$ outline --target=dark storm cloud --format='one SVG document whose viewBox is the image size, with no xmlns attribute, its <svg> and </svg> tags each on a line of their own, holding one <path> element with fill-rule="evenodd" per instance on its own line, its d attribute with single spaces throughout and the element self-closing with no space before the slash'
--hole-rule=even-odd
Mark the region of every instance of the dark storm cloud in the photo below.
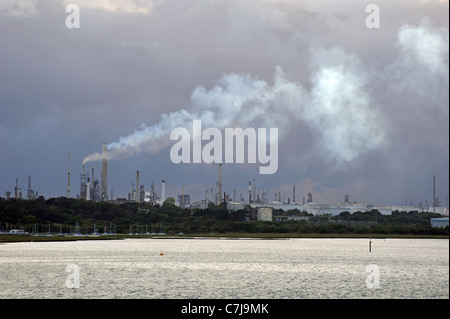
<svg viewBox="0 0 450 319">
<path fill-rule="evenodd" d="M 278 126 L 281 131 L 279 172 L 270 178 L 256 177 L 273 191 L 295 184 L 300 193 L 313 192 L 318 201 L 334 203 L 349 192 L 355 200 L 392 204 L 411 196 L 420 200 L 430 199 L 429 185 L 433 174 L 440 176 L 442 197 L 448 196 L 448 15 L 448 3 L 436 1 L 423 2 L 398 1 L 381 4 L 381 29 L 366 29 L 366 3 L 355 1 L 337 2 L 291 1 L 69 1 L 80 5 L 81 29 L 65 29 L 65 1 L 29 1 L 3 1 L 0 10 L 0 160 L 10 168 L 1 174 L 0 192 L 12 189 L 15 177 L 31 170 L 42 193 L 55 196 L 64 195 L 67 151 L 71 151 L 76 170 L 85 156 L 100 150 L 101 143 L 134 142 L 140 135 L 139 152 L 128 145 L 125 149 L 132 156 L 118 161 L 122 167 L 133 167 L 122 174 L 118 172 L 115 188 L 125 192 L 136 166 L 145 168 L 150 157 L 153 167 L 167 167 L 170 130 L 176 126 L 188 124 L 194 116 L 210 117 L 208 125 Z M 230 167 L 227 171 L 230 188 L 245 188 L 245 183 L 257 174 L 257 169 Z M 185 176 L 194 184 L 203 186 L 193 191 L 203 195 L 205 184 L 214 185 L 215 177 Z M 59 171 L 45 184 L 41 179 L 56 166 Z M 155 138 L 156 131 L 163 123 L 166 135 Z M 175 170 L 189 172 L 191 168 L 177 166 Z M 136 154 L 152 153 L 144 159 Z M 203 167 L 204 172 L 211 173 L 211 168 Z M 174 175 L 173 183 L 181 183 Z"/>
</svg>

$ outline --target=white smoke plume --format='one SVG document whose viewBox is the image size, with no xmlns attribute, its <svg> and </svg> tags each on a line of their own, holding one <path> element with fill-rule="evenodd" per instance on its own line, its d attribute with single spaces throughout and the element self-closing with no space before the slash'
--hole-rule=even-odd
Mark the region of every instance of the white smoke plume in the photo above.
<svg viewBox="0 0 450 319">
<path fill-rule="evenodd" d="M 313 84 L 303 116 L 313 133 L 318 139 L 317 147 L 338 164 L 353 161 L 366 152 L 377 148 L 383 141 L 385 135 L 382 118 L 379 109 L 367 88 L 367 84 L 370 80 L 370 71 L 365 68 L 356 56 L 346 54 L 341 50 L 336 48 L 331 50 L 314 49 L 314 60 L 316 71 L 310 79 Z"/>
<path fill-rule="evenodd" d="M 404 25 L 400 30 L 398 37 L 399 46 L 404 58 L 402 62 L 410 69 L 425 67 L 432 74 L 444 77 L 448 80 L 449 70 L 448 66 L 449 50 L 449 32 L 448 28 L 434 28 L 428 18 L 423 18 L 419 26 Z"/>
<path fill-rule="evenodd" d="M 298 83 L 289 82 L 280 66 L 275 70 L 273 85 L 248 75 L 233 74 L 225 75 L 216 86 L 209 90 L 199 86 L 191 94 L 192 112 L 182 110 L 168 114 L 163 114 L 159 123 L 152 126 L 141 125 L 140 129 L 108 145 L 108 159 L 125 158 L 144 151 L 156 153 L 169 144 L 170 131 L 177 127 L 191 128 L 193 119 L 201 119 L 203 127 L 277 127 L 281 138 L 288 132 L 290 127 L 299 121 L 304 121 L 318 137 L 319 142 L 332 157 L 344 161 L 350 161 L 356 158 L 360 152 L 376 147 L 382 139 L 382 132 L 377 132 L 376 126 L 379 121 L 375 112 L 370 107 L 370 99 L 363 90 L 364 80 L 352 65 L 341 65 L 337 67 L 321 67 L 312 78 L 313 88 L 310 93 Z M 101 160 L 101 154 L 95 153 L 85 158 L 84 162 Z M 339 54 L 345 54 L 340 50 L 334 50 Z"/>
<path fill-rule="evenodd" d="M 415 96 L 423 102 L 422 107 L 436 107 L 443 108 L 448 111 L 448 105 L 441 105 L 442 101 L 448 100 L 449 71 L 449 28 L 434 28 L 429 18 L 423 18 L 418 26 L 409 25 L 405 25 L 401 27 L 398 34 L 397 45 L 399 53 L 398 58 L 391 64 L 387 66 L 383 73 L 380 73 L 384 81 L 395 84 L 389 88 L 395 94 L 406 94 Z M 445 84 L 448 90 L 441 90 Z"/>
<path fill-rule="evenodd" d="M 224 128 L 229 127 L 278 127 L 280 139 L 296 125 L 306 125 L 314 137 L 318 150 L 338 165 L 356 160 L 363 154 L 380 147 L 386 139 L 387 130 L 384 126 L 385 120 L 379 103 L 367 86 L 372 81 L 379 81 L 382 76 L 382 88 L 388 91 L 395 87 L 398 92 L 411 89 L 421 96 L 419 88 L 423 87 L 423 79 L 418 79 L 417 68 L 425 68 L 429 78 L 444 77 L 448 83 L 448 29 L 436 29 L 424 22 L 418 27 L 406 25 L 399 30 L 397 48 L 399 54 L 397 59 L 383 70 L 373 70 L 362 64 L 358 57 L 347 53 L 340 48 L 312 50 L 310 65 L 311 73 L 309 90 L 300 83 L 289 80 L 281 67 L 276 67 L 272 84 L 248 74 L 231 73 L 223 76 L 213 88 L 209 89 L 199 86 L 191 93 L 191 110 L 182 110 L 162 115 L 159 123 L 149 126 L 142 124 L 138 130 L 108 145 L 108 160 L 128 157 L 141 152 L 155 153 L 168 146 L 171 142 L 169 138 L 171 130 L 177 127 L 184 127 L 190 130 L 194 119 L 201 119 L 203 128 L 210 127 Z M 95 153 L 84 158 L 84 163 L 101 160 L 101 154 Z"/>
</svg>

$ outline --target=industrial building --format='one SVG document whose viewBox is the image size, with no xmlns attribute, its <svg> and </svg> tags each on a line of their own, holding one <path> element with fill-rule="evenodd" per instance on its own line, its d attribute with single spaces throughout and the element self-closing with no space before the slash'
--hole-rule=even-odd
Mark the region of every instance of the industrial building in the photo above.
<svg viewBox="0 0 450 319">
<path fill-rule="evenodd" d="M 375 206 L 364 203 L 351 203 L 347 193 L 344 201 L 336 205 L 320 204 L 314 203 L 312 193 L 307 193 L 307 198 L 300 203 L 296 201 L 296 186 L 292 185 L 292 202 L 290 197 L 285 198 L 285 189 L 275 192 L 274 201 L 268 202 L 268 189 L 256 187 L 256 179 L 249 180 L 248 187 L 248 196 L 246 200 L 241 192 L 239 199 L 236 201 L 236 189 L 234 189 L 232 199 L 229 193 L 224 192 L 222 177 L 223 166 L 219 163 L 218 180 L 215 185 L 215 192 L 213 186 L 210 190 L 205 190 L 205 198 L 192 204 L 190 195 L 184 193 L 184 183 L 182 194 L 175 197 L 177 206 L 187 208 L 207 208 L 210 203 L 218 205 L 225 200 L 229 211 L 243 210 L 247 205 L 258 210 L 258 219 L 267 220 L 272 218 L 268 211 L 275 209 L 289 210 L 296 209 L 315 215 L 327 215 L 334 216 L 344 212 L 353 213 L 359 211 L 364 212 L 376 209 L 382 214 L 389 215 L 394 211 L 408 211 L 435 212 L 447 217 L 449 213 L 448 206 L 442 208 L 438 199 L 435 194 L 435 176 L 433 176 L 433 199 L 431 207 L 426 206 Z M 145 191 L 144 185 L 140 184 L 140 172 L 136 171 L 136 184 L 132 183 L 131 192 L 128 193 L 128 198 L 120 198 L 113 200 L 112 188 L 110 199 L 107 194 L 108 188 L 107 182 L 108 178 L 108 161 L 107 144 L 103 142 L 101 155 L 102 167 L 100 180 L 95 179 L 93 167 L 91 176 L 85 172 L 85 168 L 83 163 L 80 179 L 80 193 L 79 198 L 95 201 L 107 201 L 116 203 L 143 202 L 150 204 L 163 204 L 166 199 L 166 187 L 165 180 L 162 180 L 160 197 L 155 190 L 155 184 L 152 180 L 150 191 Z M 70 152 L 68 158 L 68 182 L 66 196 L 70 197 L 71 192 L 70 177 Z M 16 178 L 16 186 L 13 191 L 16 198 L 22 198 L 22 192 Z M 27 193 L 28 198 L 37 197 L 37 192 L 31 191 L 31 177 L 29 177 L 29 185 Z M 438 225 L 441 221 L 435 220 L 433 225 Z M 11 192 L 7 192 L 7 199 L 11 196 Z"/>
<path fill-rule="evenodd" d="M 227 208 L 228 210 L 233 211 L 241 210 L 245 209 L 245 204 L 243 202 L 227 201 Z"/>
<path fill-rule="evenodd" d="M 257 210 L 257 220 L 260 221 L 272 221 L 273 217 L 273 208 L 271 207 L 258 207 Z"/>
<path fill-rule="evenodd" d="M 32 175 L 28 174 L 28 186 L 26 195 L 26 199 L 31 200 L 38 198 L 39 195 L 37 191 L 33 190 L 31 187 L 31 176 Z M 14 198 L 19 199 L 23 199 L 23 196 L 22 189 L 19 185 L 19 180 L 17 177 L 14 189 Z M 5 195 L 8 200 L 11 198 L 11 193 L 10 191 L 6 191 Z"/>
<path fill-rule="evenodd" d="M 441 228 L 445 228 L 445 227 L 449 226 L 449 217 L 446 217 L 442 218 L 431 218 L 431 227 Z"/>
<path fill-rule="evenodd" d="M 107 173 L 107 144 L 103 142 L 102 147 L 102 168 L 100 180 L 95 179 L 94 172 L 94 168 L 92 168 L 92 175 L 90 176 L 85 170 L 85 163 L 82 164 L 82 171 L 80 175 L 80 189 L 79 198 L 82 199 L 96 201 L 108 201 Z M 71 197 L 70 170 L 70 153 L 69 151 L 68 160 L 68 183 L 66 193 L 66 197 Z"/>
<path fill-rule="evenodd" d="M 178 202 L 177 200 L 176 205 L 182 208 L 191 208 L 190 199 L 190 195 L 186 194 L 181 194 L 183 195 L 178 195 Z"/>
<path fill-rule="evenodd" d="M 198 202 L 191 203 L 190 208 L 193 209 L 204 209 L 208 208 L 210 202 L 206 200 L 202 200 Z"/>
</svg>

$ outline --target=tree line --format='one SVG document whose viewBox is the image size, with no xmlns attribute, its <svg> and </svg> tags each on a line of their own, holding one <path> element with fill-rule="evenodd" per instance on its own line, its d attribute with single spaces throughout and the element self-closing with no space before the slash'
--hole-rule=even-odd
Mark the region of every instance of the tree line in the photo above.
<svg viewBox="0 0 450 319">
<path fill-rule="evenodd" d="M 34 200 L 0 199 L 0 230 L 19 228 L 29 232 L 54 232 L 73 233 L 77 224 L 81 233 L 92 233 L 96 227 L 100 232 L 133 233 L 158 232 L 162 231 L 168 234 L 183 233 L 227 233 L 232 232 L 255 233 L 301 233 L 380 234 L 402 234 L 449 235 L 448 227 L 442 229 L 431 227 L 430 218 L 440 217 L 440 214 L 413 212 L 394 212 L 390 215 L 383 215 L 377 210 L 351 213 L 344 212 L 336 216 L 319 217 L 297 210 L 286 211 L 274 210 L 272 215 L 282 217 L 270 222 L 256 220 L 256 210 L 249 207 L 241 210 L 233 211 L 226 210 L 226 205 L 212 205 L 204 209 L 191 209 L 176 207 L 170 197 L 162 206 L 154 206 L 143 203 L 135 203 L 117 204 L 105 202 L 95 202 L 63 197 L 47 199 L 40 197 Z M 305 220 L 289 220 L 288 216 L 305 216 Z"/>
</svg>

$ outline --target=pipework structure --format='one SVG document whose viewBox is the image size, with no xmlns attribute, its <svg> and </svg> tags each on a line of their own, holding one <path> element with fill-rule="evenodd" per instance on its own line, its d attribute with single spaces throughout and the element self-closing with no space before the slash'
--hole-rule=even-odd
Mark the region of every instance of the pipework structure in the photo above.
<svg viewBox="0 0 450 319">
<path fill-rule="evenodd" d="M 108 200 L 107 179 L 107 144 L 103 142 L 102 147 L 102 162 L 101 181 L 101 192 L 100 197 L 101 201 Z"/>
<path fill-rule="evenodd" d="M 82 199 L 86 199 L 87 197 L 87 182 L 85 170 L 85 166 L 86 165 L 82 164 L 82 172 L 80 175 L 80 198 Z"/>
</svg>

